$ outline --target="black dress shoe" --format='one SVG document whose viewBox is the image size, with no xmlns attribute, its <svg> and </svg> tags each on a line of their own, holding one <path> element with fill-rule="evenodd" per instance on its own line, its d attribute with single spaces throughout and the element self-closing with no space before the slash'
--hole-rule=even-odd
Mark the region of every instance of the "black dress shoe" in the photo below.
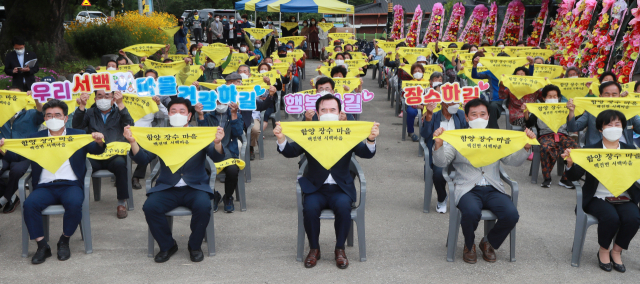
<svg viewBox="0 0 640 284">
<path fill-rule="evenodd" d="M 46 258 L 51 257 L 52 255 L 50 246 L 47 245 L 46 247 L 38 248 L 38 249 L 32 258 L 32 264 L 40 264 L 45 262 Z"/>
<path fill-rule="evenodd" d="M 174 246 L 172 247 L 167 251 L 161 251 L 155 256 L 154 261 L 158 263 L 163 263 L 169 260 L 171 256 L 177 252 L 178 248 L 177 243 L 174 243 Z"/>
<path fill-rule="evenodd" d="M 190 258 L 192 262 L 200 262 L 204 259 L 204 255 L 202 249 L 191 250 L 189 246 L 188 249 L 190 255 Z"/>
<path fill-rule="evenodd" d="M 68 260 L 70 257 L 70 248 L 68 243 L 62 242 L 58 242 L 57 245 L 57 256 L 58 260 L 63 261 Z"/>
<path fill-rule="evenodd" d="M 619 264 L 615 263 L 615 262 L 611 256 L 611 250 L 610 252 L 610 256 L 611 262 L 613 269 L 619 272 L 623 273 L 627 270 L 626 269 L 624 265 L 625 264 Z"/>
<path fill-rule="evenodd" d="M 605 271 L 610 272 L 612 271 L 612 266 L 611 262 L 610 262 L 606 264 L 601 262 L 599 257 L 599 253 L 598 251 L 597 256 L 600 268 Z"/>
<path fill-rule="evenodd" d="M 17 208 L 20 203 L 20 199 L 18 198 L 16 198 L 13 202 L 10 198 L 9 200 L 3 209 L 3 213 L 6 214 L 14 212 Z"/>
</svg>

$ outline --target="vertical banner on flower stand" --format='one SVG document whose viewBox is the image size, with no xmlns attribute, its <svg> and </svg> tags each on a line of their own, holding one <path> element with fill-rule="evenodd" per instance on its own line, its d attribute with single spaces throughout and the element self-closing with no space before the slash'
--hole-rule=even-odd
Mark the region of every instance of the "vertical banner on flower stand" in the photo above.
<svg viewBox="0 0 640 284">
<path fill-rule="evenodd" d="M 416 8 L 406 36 L 406 42 L 408 47 L 415 47 L 417 43 L 418 38 L 420 34 L 420 30 L 422 19 L 423 12 L 421 9 L 420 5 L 418 4 Z"/>
<path fill-rule="evenodd" d="M 527 40 L 527 46 L 539 46 L 541 41 L 543 33 L 544 35 L 544 30 L 548 13 L 549 0 L 543 0 L 540 11 L 533 25 L 533 30 L 531 34 Z"/>
<path fill-rule="evenodd" d="M 400 5 L 395 5 L 393 9 L 394 9 L 394 17 L 391 35 L 391 39 L 396 40 L 404 38 L 404 10 L 402 6 Z"/>
<path fill-rule="evenodd" d="M 443 29 L 443 25 L 444 9 L 441 3 L 434 3 L 430 17 L 430 21 L 428 26 L 422 43 L 425 47 L 428 43 L 432 42 L 436 42 L 442 35 Z"/>
<path fill-rule="evenodd" d="M 495 34 L 497 30 L 498 8 L 497 4 L 495 1 L 491 3 L 489 14 L 485 26 L 484 24 L 481 30 L 482 40 L 487 40 L 489 45 L 493 46 L 495 41 Z"/>
<path fill-rule="evenodd" d="M 579 50 L 580 46 L 583 42 L 584 37 L 588 35 L 589 31 L 588 31 L 593 13 L 595 8 L 597 4 L 597 0 L 585 0 L 585 9 L 580 18 L 576 23 L 575 29 L 572 26 L 572 33 L 569 39 L 566 51 L 564 56 L 573 66 L 577 65 L 579 57 Z"/>
<path fill-rule="evenodd" d="M 481 35 L 480 32 L 485 23 L 485 21 L 488 15 L 488 9 L 482 4 L 480 4 L 475 7 L 473 12 L 466 24 L 464 29 L 459 36 L 458 41 L 479 46 L 480 44 Z"/>
<path fill-rule="evenodd" d="M 464 20 L 465 8 L 462 3 L 459 2 L 454 4 L 451 14 L 449 22 L 446 29 L 445 34 L 442 39 L 442 41 L 447 42 L 454 42 L 457 40 L 459 32 L 462 27 Z"/>
<path fill-rule="evenodd" d="M 610 39 L 609 34 L 609 10 L 616 1 L 617 0 L 604 0 L 602 4 L 603 6 L 598 19 L 590 35 L 586 30 L 585 42 L 585 46 L 579 54 L 575 64 L 586 73 L 590 74 L 590 77 L 597 77 L 604 72 L 604 68 L 606 64 L 605 60 L 608 58 L 608 50 L 605 49 Z"/>
<path fill-rule="evenodd" d="M 552 29 L 548 35 L 546 42 L 549 49 L 554 50 L 558 50 L 559 42 L 563 35 L 562 30 L 563 32 L 564 27 L 570 23 L 571 15 L 571 11 L 576 0 L 563 0 L 563 2 L 560 6 L 557 11 L 556 17 L 550 24 Z"/>
<path fill-rule="evenodd" d="M 567 47 L 572 39 L 573 35 L 573 31 L 576 27 L 580 18 L 580 16 L 585 9 L 586 8 L 586 4 L 585 0 L 581 0 L 576 3 L 575 8 L 570 12 L 571 19 L 569 24 L 563 26 L 563 30 L 561 32 L 562 36 L 557 46 L 556 60 L 558 60 L 562 66 L 569 66 L 570 61 L 568 61 L 567 52 Z"/>
<path fill-rule="evenodd" d="M 619 82 L 624 83 L 628 83 L 633 75 L 633 71 L 637 62 L 640 49 L 640 9 L 636 8 L 631 10 L 631 19 L 628 24 L 626 33 L 623 38 L 622 43 L 620 48 L 623 52 L 622 58 L 616 63 L 615 63 L 613 71 L 618 77 Z"/>
<path fill-rule="evenodd" d="M 498 39 L 499 40 L 505 40 L 505 46 L 515 46 L 518 41 L 522 39 L 524 20 L 524 4 L 519 0 L 514 0 L 508 4 L 508 6 Z"/>
</svg>

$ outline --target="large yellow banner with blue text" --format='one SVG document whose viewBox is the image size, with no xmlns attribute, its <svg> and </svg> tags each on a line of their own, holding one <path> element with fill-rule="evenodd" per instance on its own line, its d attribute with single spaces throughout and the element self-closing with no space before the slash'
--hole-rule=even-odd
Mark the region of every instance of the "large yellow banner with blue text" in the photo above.
<svg viewBox="0 0 640 284">
<path fill-rule="evenodd" d="M 217 131 L 217 127 L 130 127 L 132 134 L 138 144 L 146 150 L 155 154 L 160 157 L 166 166 L 170 168 L 173 173 L 180 169 L 189 159 L 213 142 Z"/>
<path fill-rule="evenodd" d="M 4 147 L 0 147 L 4 151 L 10 151 L 39 164 L 43 168 L 54 174 L 65 161 L 69 159 L 75 152 L 93 141 L 92 135 L 86 134 L 81 135 L 56 136 L 48 137 L 20 139 L 5 139 Z"/>
<path fill-rule="evenodd" d="M 571 159 L 592 175 L 616 197 L 628 190 L 636 181 L 640 179 L 640 170 L 638 170 L 640 163 L 640 150 L 625 150 L 593 149 L 573 149 L 570 153 Z"/>
<path fill-rule="evenodd" d="M 281 122 L 282 133 L 292 139 L 321 164 L 325 169 L 329 169 L 347 153 L 371 134 L 371 130 L 373 126 L 373 122 L 359 121 L 309 121 L 307 122 Z"/>
<path fill-rule="evenodd" d="M 535 145 L 539 145 L 538 140 L 529 138 L 523 131 L 517 131 L 493 129 L 459 129 L 445 131 L 437 137 L 449 143 L 475 167 L 483 167 L 491 164 L 522 149 L 526 144 Z"/>
</svg>

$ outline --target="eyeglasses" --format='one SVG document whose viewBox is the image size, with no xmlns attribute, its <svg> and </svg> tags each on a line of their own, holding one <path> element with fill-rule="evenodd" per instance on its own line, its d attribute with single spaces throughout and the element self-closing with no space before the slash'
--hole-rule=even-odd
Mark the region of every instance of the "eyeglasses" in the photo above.
<svg viewBox="0 0 640 284">
<path fill-rule="evenodd" d="M 63 114 L 57 113 L 55 114 L 47 114 L 45 117 L 47 120 L 50 119 L 54 118 L 62 120 L 64 116 Z"/>
</svg>

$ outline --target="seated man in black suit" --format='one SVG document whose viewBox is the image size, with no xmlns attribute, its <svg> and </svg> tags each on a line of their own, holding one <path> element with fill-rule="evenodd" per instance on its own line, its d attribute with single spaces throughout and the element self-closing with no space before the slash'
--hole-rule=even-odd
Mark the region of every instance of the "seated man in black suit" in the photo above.
<svg viewBox="0 0 640 284">
<path fill-rule="evenodd" d="M 319 242 L 320 226 L 320 214 L 323 209 L 331 209 L 335 215 L 335 224 L 336 238 L 335 255 L 336 265 L 343 270 L 348 267 L 348 260 L 345 254 L 345 242 L 351 223 L 351 204 L 357 200 L 355 187 L 352 177 L 349 172 L 350 161 L 353 153 L 359 157 L 369 159 L 375 155 L 376 147 L 375 140 L 379 133 L 379 123 L 375 123 L 368 138 L 366 143 L 362 142 L 348 152 L 329 170 L 325 169 L 316 159 L 296 143 L 288 143 L 278 121 L 273 131 L 278 141 L 278 151 L 287 158 L 297 157 L 304 153 L 308 160 L 308 176 L 299 178 L 299 183 L 304 194 L 303 209 L 305 230 L 310 244 L 310 251 L 305 260 L 305 268 L 313 268 L 320 258 Z M 341 107 L 341 102 L 330 93 L 316 100 L 316 108 L 320 116 L 320 121 L 338 121 Z"/>
<path fill-rule="evenodd" d="M 224 160 L 224 153 L 221 141 L 225 135 L 222 127 L 218 127 L 214 142 L 207 146 L 193 156 L 179 169 L 174 174 L 160 158 L 161 165 L 159 177 L 155 186 L 146 192 L 148 197 L 143 207 L 144 214 L 150 230 L 160 249 L 154 260 L 159 263 L 166 262 L 178 249 L 177 243 L 172 236 L 171 229 L 166 218 L 166 213 L 180 206 L 188 207 L 192 211 L 191 226 L 192 233 L 189 238 L 188 248 L 192 262 L 199 262 L 203 260 L 203 253 L 201 247 L 211 215 L 211 200 L 215 194 L 209 186 L 209 177 L 205 171 L 206 157 L 209 156 L 215 163 Z M 187 127 L 193 113 L 190 101 L 184 98 L 176 97 L 168 104 L 171 127 Z M 131 145 L 131 150 L 130 154 L 136 163 L 149 163 L 156 158 L 156 155 L 141 148 L 133 137 L 129 125 L 124 130 L 124 136 Z"/>
<path fill-rule="evenodd" d="M 95 104 L 86 110 L 86 104 L 90 94 L 83 94 L 76 100 L 78 107 L 73 117 L 72 126 L 77 129 L 85 129 L 87 133 L 96 132 L 104 133 L 106 144 L 117 141 L 124 142 L 123 132 L 124 127 L 130 125 L 134 125 L 134 122 L 123 102 L 123 96 L 120 91 L 110 92 L 106 92 L 103 90 L 95 90 Z M 128 214 L 126 206 L 126 200 L 130 197 L 128 191 L 128 184 L 129 180 L 127 176 L 126 157 L 120 155 L 116 155 L 106 160 L 99 160 L 89 159 L 94 172 L 99 170 L 106 169 L 113 173 L 115 176 L 118 204 L 117 205 L 117 218 L 122 219 L 126 218 Z"/>
<path fill-rule="evenodd" d="M 70 258 L 69 238 L 74 234 L 82 218 L 82 205 L 84 198 L 84 177 L 86 173 L 86 154 L 98 155 L 103 153 L 106 147 L 103 135 L 95 131 L 91 136 L 96 140 L 78 150 L 53 173 L 41 167 L 37 162 L 31 161 L 32 175 L 31 184 L 33 188 L 31 193 L 24 202 L 24 219 L 31 239 L 37 242 L 38 248 L 32 259 L 32 264 L 42 264 L 48 257 L 52 256 L 51 249 L 44 238 L 44 232 L 42 216 L 41 212 L 50 205 L 61 204 L 65 210 L 63 218 L 63 232 L 57 244 L 57 258 L 62 261 Z M 46 103 L 43 107 L 44 115 L 48 129 L 29 135 L 30 138 L 37 137 L 47 137 L 86 134 L 83 130 L 70 129 L 64 126 L 68 119 L 68 107 L 65 102 L 54 99 Z M 20 162 L 28 159 L 12 152 L 7 152 L 4 158 L 12 162 Z M 4 137 L 0 142 L 0 147 L 4 146 Z"/>
</svg>

